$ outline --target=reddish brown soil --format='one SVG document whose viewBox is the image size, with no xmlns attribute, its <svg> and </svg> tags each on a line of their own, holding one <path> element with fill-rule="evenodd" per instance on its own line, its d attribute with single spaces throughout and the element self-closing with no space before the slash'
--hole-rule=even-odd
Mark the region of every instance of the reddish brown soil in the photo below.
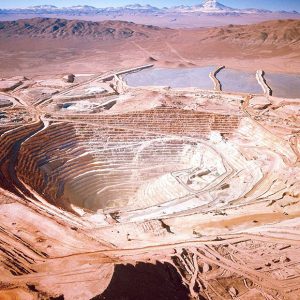
<svg viewBox="0 0 300 300">
<path fill-rule="evenodd" d="M 254 25 L 236 26 L 230 25 L 222 28 L 208 29 L 164 29 L 119 22 L 106 22 L 91 26 L 89 22 L 69 21 L 66 26 L 65 32 L 55 33 L 47 32 L 42 34 L 40 30 L 33 29 L 27 30 L 23 29 L 24 21 L 15 27 L 8 23 L 8 28 L 0 34 L 0 62 L 1 66 L 0 77 L 13 76 L 21 73 L 26 75 L 61 74 L 66 72 L 79 73 L 96 73 L 113 69 L 116 65 L 125 68 L 148 63 L 154 63 L 158 66 L 169 67 L 189 67 L 216 64 L 236 68 L 252 70 L 263 69 L 267 71 L 300 73 L 300 60 L 299 21 L 293 20 L 281 21 L 270 21 Z M 102 29 L 106 30 L 111 27 L 115 28 L 116 33 L 103 35 L 96 37 Z M 82 23 L 84 28 L 73 34 L 72 29 Z M 25 21 L 35 28 L 39 19 Z M 48 22 L 52 27 L 55 26 L 56 19 Z M 88 33 L 92 26 L 97 27 L 92 34 Z M 121 34 L 125 29 L 132 34 Z"/>
<path fill-rule="evenodd" d="M 121 75 L 138 70 L 122 70 L 122 67 L 146 63 L 172 67 L 219 63 L 251 69 L 259 68 L 298 72 L 299 68 L 298 22 L 284 21 L 241 27 L 229 26 L 222 29 L 164 30 L 128 24 L 145 35 L 118 36 L 99 40 L 82 36 L 37 38 L 32 36 L 2 37 L 0 45 L 2 75 L 40 75 L 27 78 L 19 76 L 1 80 L 0 107 L 0 299 L 35 300 L 43 299 L 72 300 L 104 299 L 109 300 L 202 300 L 237 299 L 241 300 L 266 299 L 298 300 L 300 292 L 300 114 L 300 99 L 275 98 L 267 94 L 253 95 L 200 90 L 195 88 L 173 89 L 165 87 L 128 87 Z M 77 72 L 74 82 L 67 82 L 61 73 Z M 113 23 L 120 29 L 124 23 Z"/>
</svg>

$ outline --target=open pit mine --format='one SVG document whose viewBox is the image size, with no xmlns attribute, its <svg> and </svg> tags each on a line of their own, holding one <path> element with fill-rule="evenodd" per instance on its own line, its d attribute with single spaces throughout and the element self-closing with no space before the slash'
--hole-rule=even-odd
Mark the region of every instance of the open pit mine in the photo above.
<svg viewBox="0 0 300 300">
<path fill-rule="evenodd" d="M 1 79 L 0 87 L 0 299 L 37 299 L 182 300 L 186 299 L 293 300 L 300 299 L 300 100 L 274 97 L 262 76 L 262 71 L 257 71 L 257 79 L 262 88 L 259 94 L 223 92 L 214 72 L 209 75 L 216 90 L 205 90 L 197 88 L 175 88 L 156 86 L 135 87 L 127 85 L 124 75 L 150 66 L 127 70 L 115 70 L 100 74 L 79 74 L 38 78 L 17 77 Z"/>
</svg>

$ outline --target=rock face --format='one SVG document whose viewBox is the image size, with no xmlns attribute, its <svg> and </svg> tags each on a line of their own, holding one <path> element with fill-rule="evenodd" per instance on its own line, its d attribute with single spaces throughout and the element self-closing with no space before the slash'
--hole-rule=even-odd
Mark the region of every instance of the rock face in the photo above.
<svg viewBox="0 0 300 300">
<path fill-rule="evenodd" d="M 50 80 L 31 80 L 31 85 L 5 93 L 6 97 L 17 99 L 13 105 L 1 108 L 6 117 L 0 121 L 0 299 L 161 299 L 230 299 L 234 297 L 245 300 L 267 298 L 288 300 L 297 299 L 300 291 L 299 253 L 300 247 L 299 188 L 300 160 L 299 113 L 300 99 L 283 99 L 262 95 L 230 94 L 196 89 L 130 88 L 119 75 L 137 70 L 126 70 L 80 78 L 76 85 L 59 84 L 56 78 L 56 88 L 43 95 L 29 92 L 48 87 Z"/>
</svg>

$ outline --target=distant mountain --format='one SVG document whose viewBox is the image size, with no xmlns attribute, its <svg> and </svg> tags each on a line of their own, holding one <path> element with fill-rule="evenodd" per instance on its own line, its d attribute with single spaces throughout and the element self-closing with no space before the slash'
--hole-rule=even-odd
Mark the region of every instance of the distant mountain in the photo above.
<svg viewBox="0 0 300 300">
<path fill-rule="evenodd" d="M 271 11 L 267 10 L 255 9 L 249 8 L 251 9 L 237 9 L 226 6 L 220 3 L 215 0 L 205 0 L 202 4 L 193 6 L 179 6 L 169 9 L 171 10 L 184 13 L 192 13 L 192 12 L 196 13 L 211 14 L 215 14 L 219 15 L 222 14 L 229 15 L 244 14 L 265 13 L 271 13 Z"/>
<path fill-rule="evenodd" d="M 229 7 L 222 4 L 215 0 L 204 0 L 201 4 L 192 6 L 180 5 L 182 6 L 158 8 L 150 5 L 143 5 L 137 4 L 120 7 L 94 8 L 96 7 L 86 5 L 80 6 L 65 7 L 59 8 L 52 5 L 46 5 L 34 6 L 26 8 L 12 9 L 0 9 L 0 14 L 25 14 L 37 16 L 54 15 L 94 15 L 110 15 L 114 16 L 119 15 L 139 15 L 137 14 L 146 15 L 163 15 L 172 13 L 185 14 L 191 14 L 226 15 L 258 14 L 272 13 L 272 11 L 252 8 L 248 9 L 238 9 Z M 283 14 L 288 12 L 281 11 L 282 15 Z M 299 13 L 294 11 L 294 15 Z"/>
<path fill-rule="evenodd" d="M 6 21 L 0 22 L 0 37 L 28 37 L 32 38 L 36 37 L 51 38 L 71 38 L 82 37 L 90 39 L 105 40 L 119 40 L 133 38 L 147 38 L 153 34 L 156 34 L 158 30 L 165 31 L 169 29 L 161 29 L 158 27 L 150 25 L 140 25 L 132 22 L 120 21 L 107 21 L 97 22 L 61 19 L 49 18 L 33 18 L 31 19 L 25 19 L 14 21 Z"/>
<path fill-rule="evenodd" d="M 232 44 L 237 43 L 241 45 L 258 45 L 262 44 L 272 46 L 273 49 L 282 47 L 287 46 L 300 48 L 300 20 L 271 20 L 273 21 L 268 21 L 250 25 L 230 25 L 222 27 L 216 28 L 212 28 L 208 29 L 207 34 L 206 42 L 211 41 L 227 41 Z"/>
<path fill-rule="evenodd" d="M 59 8 L 55 6 L 51 5 L 47 5 L 33 6 L 25 8 L 5 9 L 0 9 L 0 14 L 33 14 L 37 16 L 40 15 L 69 15 L 67 14 L 76 15 L 92 15 L 112 13 L 122 14 L 123 13 L 134 13 L 132 14 L 141 13 L 155 13 L 163 11 L 159 9 L 150 5 L 144 5 L 136 4 L 134 5 L 128 5 L 121 7 L 114 7 L 98 8 L 91 6 L 85 5 L 81 6 L 63 7 Z"/>
<path fill-rule="evenodd" d="M 78 41 L 83 44 L 88 44 L 93 41 L 99 42 L 103 45 L 108 45 L 113 48 L 113 43 L 125 42 L 125 44 L 135 44 L 127 43 L 137 41 L 137 45 L 141 45 L 145 44 L 152 48 L 153 43 L 157 43 L 157 36 L 160 35 L 160 41 L 167 41 L 167 43 L 160 42 L 163 50 L 159 50 L 168 53 L 169 50 L 168 41 L 172 41 L 176 47 L 181 47 L 189 54 L 192 48 L 197 53 L 197 47 L 201 48 L 201 44 L 210 53 L 218 54 L 218 47 L 224 47 L 230 49 L 225 51 L 234 51 L 242 48 L 246 54 L 249 49 L 250 53 L 256 52 L 266 56 L 269 52 L 275 57 L 279 53 L 299 53 L 300 45 L 300 20 L 276 20 L 247 25 L 230 25 L 219 27 L 215 27 L 187 30 L 162 28 L 150 25 L 140 25 L 132 22 L 118 21 L 107 21 L 95 22 L 80 20 L 70 20 L 59 18 L 32 18 L 13 21 L 6 21 L 0 22 L 0 43 L 5 44 L 8 39 L 15 41 L 25 39 L 26 45 L 28 42 L 28 37 L 31 41 L 35 40 L 40 42 L 42 39 L 58 41 L 60 46 L 66 42 L 68 46 L 70 41 Z M 146 63 L 153 63 L 158 58 L 149 56 Z M 292 48 L 294 52 L 289 52 Z M 272 52 L 276 50 L 280 52 Z"/>
<path fill-rule="evenodd" d="M 37 10 L 44 9 L 49 10 L 53 9 L 57 9 L 57 7 L 53 5 L 41 5 L 37 6 L 30 6 L 29 9 Z"/>
<path fill-rule="evenodd" d="M 203 4 L 192 6 L 181 6 L 175 7 L 175 10 L 185 12 L 194 12 L 213 13 L 218 13 L 231 12 L 235 11 L 234 9 L 221 4 L 215 0 L 207 0 L 202 3 Z"/>
<path fill-rule="evenodd" d="M 232 11 L 233 9 L 221 4 L 215 0 L 207 0 L 203 2 L 202 7 L 203 7 L 203 11 L 210 12 L 228 11 Z"/>
</svg>

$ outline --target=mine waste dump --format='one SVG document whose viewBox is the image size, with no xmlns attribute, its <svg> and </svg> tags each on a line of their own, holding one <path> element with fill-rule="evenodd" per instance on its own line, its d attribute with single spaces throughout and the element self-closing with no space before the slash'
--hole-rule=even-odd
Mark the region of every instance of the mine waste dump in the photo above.
<svg viewBox="0 0 300 300">
<path fill-rule="evenodd" d="M 261 70 L 241 77 L 224 66 L 200 69 L 199 86 L 171 88 L 162 78 L 167 74 L 182 74 L 191 70 L 177 70 L 157 71 L 151 64 L 136 68 L 116 70 L 98 74 L 71 74 L 38 78 L 15 77 L 2 80 L 0 86 L 0 250 L 2 254 L 0 265 L 0 286 L 6 298 L 29 299 L 160 299 L 244 299 L 298 299 L 300 283 L 300 208 L 299 204 L 300 178 L 300 99 L 272 96 L 272 79 L 268 82 L 268 73 Z M 255 85 L 255 90 L 231 91 L 230 76 L 236 76 Z"/>
</svg>

